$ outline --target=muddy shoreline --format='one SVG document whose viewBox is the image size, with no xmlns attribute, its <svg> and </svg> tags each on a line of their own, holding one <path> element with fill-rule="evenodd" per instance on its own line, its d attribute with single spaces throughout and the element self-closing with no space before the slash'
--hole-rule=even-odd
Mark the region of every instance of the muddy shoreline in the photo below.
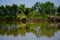
<svg viewBox="0 0 60 40">
<path fill-rule="evenodd" d="M 3 21 L 10 22 L 15 22 L 16 21 L 21 22 L 19 21 L 26 22 L 39 22 L 44 21 L 42 22 L 47 21 L 56 22 L 60 22 L 60 18 L 56 19 L 58 18 L 54 18 L 42 19 L 36 19 L 26 18 L 22 18 L 24 19 L 19 20 L 21 19 L 0 19 L 0 22 L 5 22 Z"/>
</svg>

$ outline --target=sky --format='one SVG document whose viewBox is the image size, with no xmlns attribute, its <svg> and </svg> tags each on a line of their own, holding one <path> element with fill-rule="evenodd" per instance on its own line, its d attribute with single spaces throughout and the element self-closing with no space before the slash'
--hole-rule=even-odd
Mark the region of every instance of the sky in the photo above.
<svg viewBox="0 0 60 40">
<path fill-rule="evenodd" d="M 31 7 L 37 2 L 38 2 L 42 3 L 43 1 L 43 3 L 48 1 L 53 2 L 55 6 L 59 6 L 60 4 L 60 0 L 0 0 L 0 5 L 10 5 L 15 4 L 20 5 L 21 4 L 25 4 L 26 7 Z"/>
</svg>

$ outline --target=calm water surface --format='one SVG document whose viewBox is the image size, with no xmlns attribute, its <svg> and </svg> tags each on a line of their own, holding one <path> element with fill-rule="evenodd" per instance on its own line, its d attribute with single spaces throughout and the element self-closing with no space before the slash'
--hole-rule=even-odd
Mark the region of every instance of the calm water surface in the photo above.
<svg viewBox="0 0 60 40">
<path fill-rule="evenodd" d="M 41 22 L 35 23 L 31 22 L 29 23 L 15 22 L 12 23 L 8 22 L 9 23 L 5 22 L 1 22 L 0 25 L 0 40 L 60 40 L 60 23 L 56 23 L 48 22 Z"/>
</svg>

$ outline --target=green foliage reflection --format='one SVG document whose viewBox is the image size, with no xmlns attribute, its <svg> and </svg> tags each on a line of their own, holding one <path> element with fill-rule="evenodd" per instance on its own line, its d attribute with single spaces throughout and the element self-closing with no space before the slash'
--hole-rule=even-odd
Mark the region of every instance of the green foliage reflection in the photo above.
<svg viewBox="0 0 60 40">
<path fill-rule="evenodd" d="M 56 27 L 51 24 L 55 24 L 53 23 L 45 22 L 33 23 L 25 23 L 27 24 L 15 22 L 16 23 L 9 23 L 3 22 L 1 23 L 0 24 L 0 35 L 5 35 L 5 33 L 8 37 L 9 35 L 18 36 L 20 33 L 21 36 L 25 36 L 27 32 L 28 33 L 32 33 L 38 37 L 44 36 L 51 37 L 55 35 L 55 31 L 56 33 L 59 29 L 60 31 L 60 25 L 56 25 L 58 26 Z M 56 22 L 56 24 L 57 24 L 57 23 Z"/>
</svg>

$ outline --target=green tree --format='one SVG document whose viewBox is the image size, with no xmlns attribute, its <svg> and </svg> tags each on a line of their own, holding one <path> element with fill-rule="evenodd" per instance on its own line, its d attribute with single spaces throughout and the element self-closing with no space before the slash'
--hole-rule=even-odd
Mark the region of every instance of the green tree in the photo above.
<svg viewBox="0 0 60 40">
<path fill-rule="evenodd" d="M 36 2 L 34 5 L 34 9 L 37 11 L 40 11 L 40 2 Z"/>
<path fill-rule="evenodd" d="M 57 15 L 60 16 L 60 6 L 58 7 L 57 8 Z"/>
<path fill-rule="evenodd" d="M 44 2 L 46 3 L 41 3 L 40 8 L 40 12 L 44 14 L 55 14 L 55 8 L 53 3 L 49 2 Z"/>
<path fill-rule="evenodd" d="M 22 13 L 23 12 L 24 14 L 25 9 L 25 5 L 24 4 L 20 4 L 19 8 L 19 12 Z"/>
</svg>

